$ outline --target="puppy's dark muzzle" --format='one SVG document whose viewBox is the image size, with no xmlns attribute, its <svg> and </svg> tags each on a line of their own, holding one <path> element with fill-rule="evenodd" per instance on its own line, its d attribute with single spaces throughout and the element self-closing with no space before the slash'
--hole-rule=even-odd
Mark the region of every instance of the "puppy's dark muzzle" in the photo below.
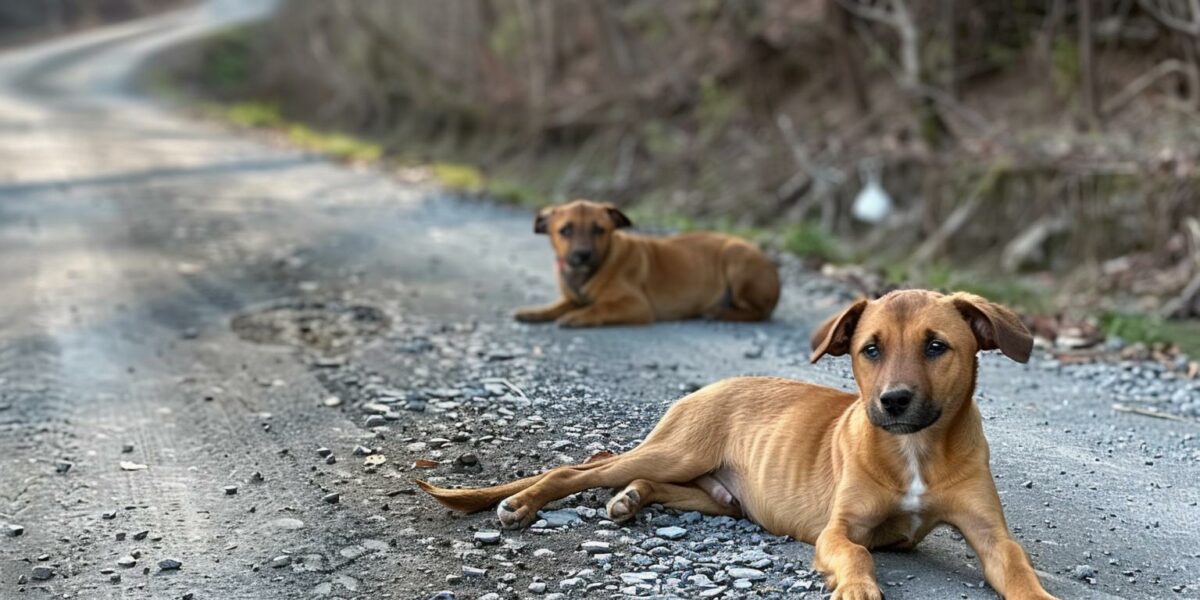
<svg viewBox="0 0 1200 600">
<path fill-rule="evenodd" d="M 904 434 L 915 433 L 933 424 L 941 416 L 941 411 L 935 402 L 907 390 L 897 390 L 884 393 L 868 405 L 868 417 L 872 424 L 894 434 Z"/>
<path fill-rule="evenodd" d="M 573 268 L 577 268 L 589 266 L 594 262 L 594 253 L 589 250 L 577 250 L 569 253 L 566 261 L 569 266 Z"/>
</svg>

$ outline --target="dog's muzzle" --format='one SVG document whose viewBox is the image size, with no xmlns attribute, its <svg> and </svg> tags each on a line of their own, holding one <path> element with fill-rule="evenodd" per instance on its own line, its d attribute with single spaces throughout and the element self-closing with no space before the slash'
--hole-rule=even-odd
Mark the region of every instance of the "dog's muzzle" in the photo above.
<svg viewBox="0 0 1200 600">
<path fill-rule="evenodd" d="M 909 390 L 894 390 L 883 393 L 868 405 L 868 417 L 872 424 L 892 434 L 908 434 L 917 432 L 933 424 L 941 416 L 941 410 L 934 402 Z"/>
</svg>

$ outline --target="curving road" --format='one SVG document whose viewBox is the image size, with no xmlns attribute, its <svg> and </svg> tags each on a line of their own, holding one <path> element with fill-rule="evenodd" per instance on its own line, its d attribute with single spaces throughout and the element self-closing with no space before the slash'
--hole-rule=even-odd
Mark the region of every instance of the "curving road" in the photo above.
<svg viewBox="0 0 1200 600">
<path fill-rule="evenodd" d="M 424 598 L 445 588 L 462 597 L 526 595 L 532 581 L 575 596 L 609 597 L 632 591 L 611 583 L 652 525 L 613 531 L 594 518 L 563 532 L 507 534 L 502 549 L 472 546 L 473 530 L 494 527 L 492 515 L 452 516 L 411 491 L 414 472 L 453 483 L 483 482 L 635 442 L 683 388 L 733 374 L 776 374 L 847 386 L 847 363 L 805 364 L 810 326 L 845 299 L 835 285 L 791 268 L 777 321 L 763 325 L 676 323 L 646 328 L 569 331 L 512 324 L 506 314 L 515 305 L 548 299 L 552 288 L 550 252 L 522 212 L 452 199 L 391 174 L 346 167 L 188 118 L 125 91 L 130 72 L 166 45 L 266 13 L 270 3 L 227 1 L 0 53 L 0 523 L 24 528 L 18 537 L 0 529 L 0 598 Z M 1040 358 L 1027 367 L 985 357 L 979 392 L 1007 517 L 1052 591 L 1063 598 L 1200 598 L 1200 425 L 1112 412 L 1109 392 L 1060 373 Z M 877 564 L 889 598 L 994 598 L 962 538 L 943 530 L 911 554 L 882 554 Z M 753 594 L 782 595 L 779 571 L 810 565 L 811 547 L 700 523 L 726 552 L 764 544 L 777 566 Z M 609 572 L 575 547 L 595 538 L 613 542 L 616 566 Z M 508 379 L 528 397 L 502 390 L 470 399 L 488 376 Z M 387 426 L 367 431 L 363 421 L 384 402 Z M 603 494 L 582 496 L 561 505 L 601 507 Z M 360 444 L 388 459 L 365 468 Z M 653 578 L 638 593 L 672 594 Z M 413 468 L 418 458 L 441 462 L 434 470 Z M 166 558 L 183 563 L 176 571 L 159 567 Z M 317 455 L 317 447 L 330 448 L 337 463 Z M 533 547 L 556 553 L 539 559 Z"/>
</svg>

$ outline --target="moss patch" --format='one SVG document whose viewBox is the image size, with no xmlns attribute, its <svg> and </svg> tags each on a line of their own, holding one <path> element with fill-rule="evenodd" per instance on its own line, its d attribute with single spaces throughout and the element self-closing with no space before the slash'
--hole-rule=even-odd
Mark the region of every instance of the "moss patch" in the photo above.
<svg viewBox="0 0 1200 600">
<path fill-rule="evenodd" d="M 1174 345 L 1190 356 L 1200 356 L 1200 323 L 1193 321 L 1169 321 L 1152 315 L 1133 313 L 1110 312 L 1102 316 L 1101 323 L 1106 334 L 1119 337 L 1128 342 L 1139 342 L 1147 344 L 1161 344 Z"/>
</svg>

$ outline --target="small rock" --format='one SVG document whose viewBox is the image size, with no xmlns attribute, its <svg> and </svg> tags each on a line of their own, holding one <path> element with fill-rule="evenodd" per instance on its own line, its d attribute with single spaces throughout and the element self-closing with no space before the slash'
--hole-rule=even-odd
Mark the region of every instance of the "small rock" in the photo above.
<svg viewBox="0 0 1200 600">
<path fill-rule="evenodd" d="M 173 558 L 166 558 L 159 561 L 158 564 L 160 570 L 167 571 L 171 571 L 180 569 L 182 565 L 182 562 Z"/>
<path fill-rule="evenodd" d="M 474 533 L 474 539 L 475 541 L 485 545 L 491 545 L 499 543 L 501 540 L 501 535 L 499 531 L 493 530 L 482 530 Z"/>
<path fill-rule="evenodd" d="M 462 573 L 465 577 L 478 578 L 484 577 L 488 570 L 480 568 L 466 566 L 462 566 Z"/>
<path fill-rule="evenodd" d="M 581 544 L 581 549 L 589 554 L 606 553 L 610 551 L 610 543 L 599 541 L 586 541 Z"/>
<path fill-rule="evenodd" d="M 272 559 L 270 565 L 273 568 L 282 568 L 291 565 L 293 558 L 289 555 L 281 555 Z"/>
<path fill-rule="evenodd" d="M 236 495 L 238 491 L 238 486 L 225 486 L 224 491 L 225 495 Z"/>
<path fill-rule="evenodd" d="M 451 591 L 445 590 L 437 592 L 431 596 L 430 596 L 428 600 L 455 600 L 455 594 Z"/>
<path fill-rule="evenodd" d="M 383 426 L 387 424 L 387 419 L 382 415 L 371 415 L 366 418 L 363 426 L 368 429 Z"/>
<path fill-rule="evenodd" d="M 663 527 L 657 528 L 655 532 L 657 536 L 670 540 L 677 540 L 687 536 L 687 530 L 681 527 L 675 526 L 669 526 L 667 527 Z"/>
<path fill-rule="evenodd" d="M 340 502 L 340 493 L 333 492 L 335 493 L 330 493 L 323 496 L 322 499 L 325 503 L 332 504 L 336 504 Z"/>
<path fill-rule="evenodd" d="M 316 454 L 320 457 L 324 458 L 333 455 L 333 451 L 330 449 L 325 447 L 321 447 L 316 450 Z"/>
<path fill-rule="evenodd" d="M 531 583 L 530 583 L 527 589 L 530 592 L 536 594 L 541 594 L 545 592 L 547 587 L 545 582 L 536 581 Z"/>
<path fill-rule="evenodd" d="M 11 537 L 17 537 L 22 535 L 25 531 L 24 527 L 19 525 L 13 524 L 5 524 L 5 530 L 6 534 Z"/>
<path fill-rule="evenodd" d="M 733 580 L 744 579 L 751 581 L 761 580 L 766 578 L 766 574 L 760 570 L 743 567 L 734 567 L 726 569 L 726 572 Z"/>
<path fill-rule="evenodd" d="M 354 448 L 353 453 L 356 456 L 368 456 L 374 453 L 372 449 L 359 445 Z"/>
<path fill-rule="evenodd" d="M 118 566 L 125 568 L 131 568 L 137 565 L 137 561 L 131 556 L 127 555 L 118 559 L 117 562 Z"/>
<path fill-rule="evenodd" d="M 546 521 L 546 527 L 565 527 L 582 523 L 582 520 L 577 511 L 573 509 L 560 509 L 558 510 L 544 511 L 539 511 L 538 516 L 542 519 Z"/>
<path fill-rule="evenodd" d="M 1092 566 L 1085 564 L 1074 566 L 1072 573 L 1075 579 L 1086 580 L 1093 578 L 1097 575 L 1097 570 Z"/>
<path fill-rule="evenodd" d="M 32 573 L 31 575 L 32 579 L 39 581 L 43 581 L 51 579 L 56 574 L 53 568 L 42 566 L 37 566 L 32 569 Z"/>
</svg>

